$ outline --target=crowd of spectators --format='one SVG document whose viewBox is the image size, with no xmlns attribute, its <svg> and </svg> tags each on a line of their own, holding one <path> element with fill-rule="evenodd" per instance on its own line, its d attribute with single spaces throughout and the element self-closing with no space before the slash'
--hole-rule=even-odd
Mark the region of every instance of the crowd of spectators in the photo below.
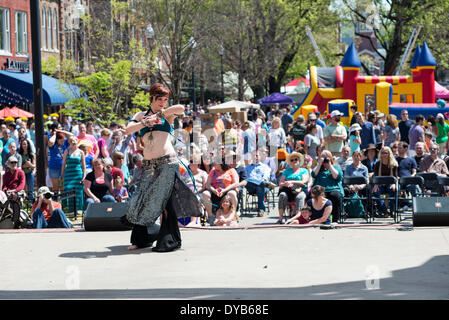
<svg viewBox="0 0 449 320">
<path fill-rule="evenodd" d="M 244 190 L 257 197 L 257 216 L 265 216 L 268 193 L 277 190 L 279 224 L 289 209 L 291 217 L 286 223 L 326 223 L 338 221 L 341 215 L 342 199 L 348 192 L 366 194 L 366 184 L 350 186 L 343 189 L 343 176 L 361 176 L 369 179 L 374 176 L 413 176 L 420 172 L 432 172 L 442 175 L 449 175 L 447 149 L 449 126 L 442 114 L 426 119 L 421 115 L 410 121 L 406 110 L 401 111 L 401 122 L 392 114 L 385 115 L 377 111 L 364 114 L 353 109 L 353 116 L 348 127 L 342 124 L 340 111 L 334 111 L 327 115 L 314 112 L 292 118 L 292 106 L 272 105 L 265 111 L 252 109 L 246 122 L 233 118 L 232 114 L 215 114 L 213 127 L 205 131 L 201 126 L 201 115 L 208 112 L 206 107 L 194 111 L 186 105 L 185 115 L 176 119 L 173 142 L 180 161 L 180 173 L 187 184 L 204 204 L 205 220 L 212 225 L 231 226 L 238 221 Z M 47 156 L 45 160 L 47 183 L 51 194 L 75 189 L 77 210 L 86 208 L 89 203 L 108 202 L 126 202 L 135 193 L 142 170 L 142 139 L 138 134 L 124 135 L 125 123 L 111 122 L 107 127 L 91 121 L 83 122 L 63 116 L 47 122 L 44 140 Z M 29 201 L 39 208 L 48 201 L 33 191 L 39 189 L 35 182 L 36 160 L 36 146 L 34 125 L 23 120 L 1 124 L 0 152 L 2 157 L 2 190 L 13 192 L 26 190 Z M 373 195 L 379 199 L 377 209 L 381 215 L 391 214 L 391 208 L 386 208 L 380 195 L 395 193 L 395 185 L 374 186 Z M 183 225 L 198 225 L 201 219 L 193 218 L 180 221 Z M 405 188 L 413 195 L 419 192 L 415 184 Z M 39 215 L 39 225 L 44 225 L 42 218 L 50 219 L 50 214 Z M 75 204 L 69 199 L 66 204 L 72 210 Z"/>
</svg>

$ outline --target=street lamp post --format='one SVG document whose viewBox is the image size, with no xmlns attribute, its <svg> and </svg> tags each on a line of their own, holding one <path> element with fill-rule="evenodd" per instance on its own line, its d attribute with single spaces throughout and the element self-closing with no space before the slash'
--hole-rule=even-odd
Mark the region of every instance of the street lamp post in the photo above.
<svg viewBox="0 0 449 320">
<path fill-rule="evenodd" d="M 197 44 L 194 38 L 192 36 L 189 42 L 191 44 L 192 48 L 192 98 L 193 108 L 193 112 L 197 112 L 196 101 L 196 94 L 195 90 L 196 86 L 195 81 L 195 49 L 197 45 Z"/>
<path fill-rule="evenodd" d="M 153 40 L 155 37 L 155 32 L 150 22 L 146 27 L 144 33 L 145 33 L 145 37 L 147 38 L 149 50 L 153 49 L 152 48 L 152 44 Z M 155 81 L 153 73 L 149 73 L 150 83 L 154 83 Z M 152 61 L 152 65 L 155 62 L 155 61 Z M 157 61 L 157 55 L 156 57 L 156 61 Z"/>
<path fill-rule="evenodd" d="M 83 60 L 85 56 L 84 54 L 83 37 L 83 28 L 82 21 L 81 17 L 85 15 L 85 7 L 81 4 L 80 0 L 76 0 L 76 2 L 73 7 L 74 21 L 73 26 L 73 30 L 75 33 L 75 46 L 77 51 L 75 54 L 78 59 L 78 66 L 80 71 L 83 72 L 84 70 L 84 62 Z M 78 35 L 79 37 L 79 49 L 77 45 L 78 41 Z"/>
<path fill-rule="evenodd" d="M 31 0 L 30 3 L 31 29 L 33 77 L 33 98 L 34 104 L 35 126 L 36 150 L 36 168 L 37 184 L 39 187 L 46 185 L 45 158 L 44 133 L 43 112 L 42 80 L 41 63 L 41 36 L 40 32 L 41 28 L 40 23 L 40 9 L 39 0 Z"/>
<path fill-rule="evenodd" d="M 219 51 L 221 66 L 221 103 L 224 103 L 224 80 L 223 65 L 223 61 L 224 49 L 222 45 L 221 44 Z"/>
</svg>

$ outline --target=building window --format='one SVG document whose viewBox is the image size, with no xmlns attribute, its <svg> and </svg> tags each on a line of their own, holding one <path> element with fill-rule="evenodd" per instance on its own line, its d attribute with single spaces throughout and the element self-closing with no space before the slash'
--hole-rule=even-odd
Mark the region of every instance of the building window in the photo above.
<svg viewBox="0 0 449 320">
<path fill-rule="evenodd" d="M 47 17 L 47 31 L 46 29 L 47 35 L 47 47 L 50 51 L 51 50 L 53 49 L 52 28 L 52 13 L 50 7 L 47 12 L 48 12 Z"/>
<path fill-rule="evenodd" d="M 5 8 L 0 8 L 0 51 L 7 52 L 9 53 L 11 51 L 10 48 L 10 13 L 9 9 Z"/>
<path fill-rule="evenodd" d="M 58 24 L 57 15 L 57 11 L 58 10 L 54 9 L 53 14 L 53 41 L 54 49 L 57 50 L 58 50 Z"/>
<path fill-rule="evenodd" d="M 27 40 L 27 16 L 26 12 L 19 11 L 15 11 L 15 25 L 16 47 L 16 53 L 20 54 L 24 54 L 28 53 Z"/>
<path fill-rule="evenodd" d="M 42 49 L 47 49 L 47 39 L 46 24 L 46 9 L 44 8 L 42 8 L 41 13 L 42 11 L 41 22 L 41 34 L 42 40 L 41 38 L 42 44 Z"/>
</svg>

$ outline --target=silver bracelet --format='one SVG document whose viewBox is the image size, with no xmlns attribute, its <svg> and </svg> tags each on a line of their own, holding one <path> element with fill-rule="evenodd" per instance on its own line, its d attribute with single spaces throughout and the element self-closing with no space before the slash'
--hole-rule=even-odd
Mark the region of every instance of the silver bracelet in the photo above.
<svg viewBox="0 0 449 320">
<path fill-rule="evenodd" d="M 145 118 L 144 117 L 141 121 L 142 124 L 147 127 L 151 127 L 152 126 L 150 120 Z"/>
</svg>

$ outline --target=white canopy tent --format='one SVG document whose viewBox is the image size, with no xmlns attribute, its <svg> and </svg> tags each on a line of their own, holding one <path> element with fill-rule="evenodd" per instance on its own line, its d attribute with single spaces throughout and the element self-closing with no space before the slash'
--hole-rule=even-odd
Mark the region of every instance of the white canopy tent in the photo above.
<svg viewBox="0 0 449 320">
<path fill-rule="evenodd" d="M 245 102 L 236 100 L 233 100 L 228 102 L 213 106 L 208 108 L 209 112 L 212 113 L 234 112 L 237 112 L 246 111 L 249 109 L 260 109 L 260 105 L 258 104 L 254 104 L 249 102 Z"/>
</svg>

